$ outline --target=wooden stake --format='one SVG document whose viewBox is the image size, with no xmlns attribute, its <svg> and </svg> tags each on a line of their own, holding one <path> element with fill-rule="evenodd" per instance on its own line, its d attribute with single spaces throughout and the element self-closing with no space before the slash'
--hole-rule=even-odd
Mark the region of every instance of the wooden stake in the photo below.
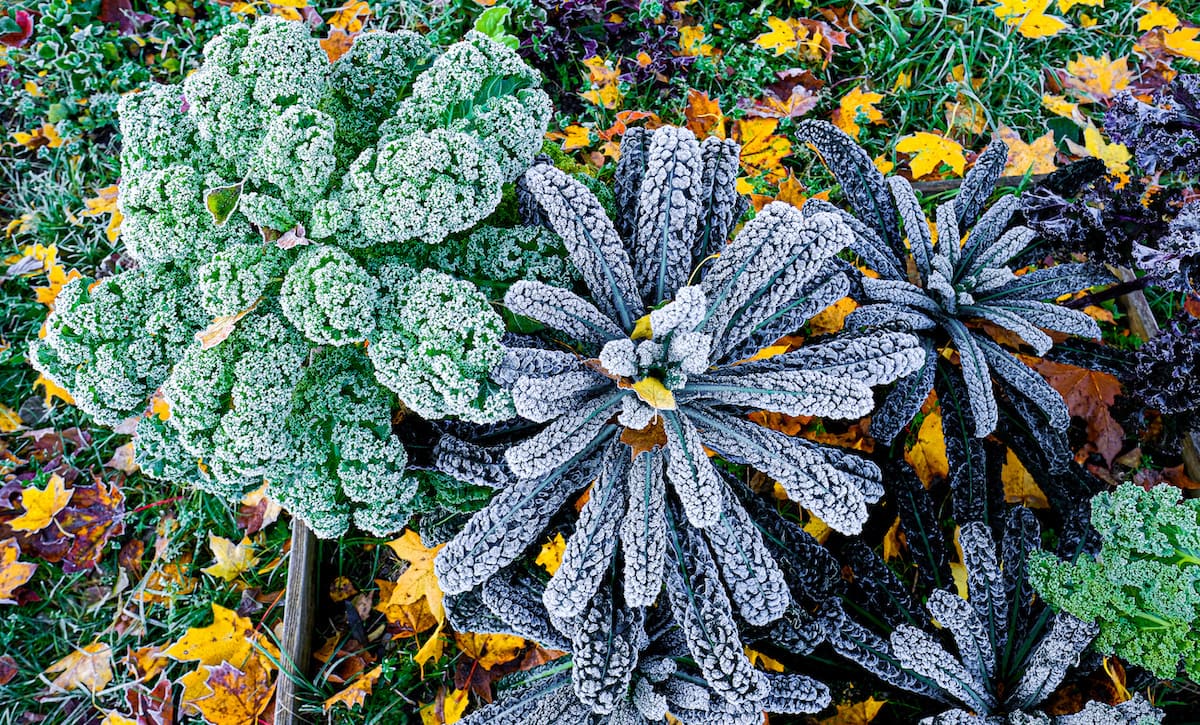
<svg viewBox="0 0 1200 725">
<path fill-rule="evenodd" d="M 315 608 L 317 549 L 318 543 L 314 534 L 298 519 L 293 519 L 288 577 L 285 597 L 281 661 L 283 671 L 278 675 L 274 725 L 307 725 L 315 722 L 298 712 L 297 692 L 292 677 L 304 678 L 310 660 Z"/>
</svg>

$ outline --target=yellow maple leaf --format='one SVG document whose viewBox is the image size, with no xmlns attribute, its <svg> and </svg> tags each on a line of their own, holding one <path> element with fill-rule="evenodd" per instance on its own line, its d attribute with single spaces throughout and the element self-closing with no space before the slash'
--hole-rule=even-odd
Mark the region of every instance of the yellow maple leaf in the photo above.
<svg viewBox="0 0 1200 725">
<path fill-rule="evenodd" d="M 755 42 L 759 46 L 774 52 L 775 56 L 779 56 L 795 49 L 809 36 L 808 30 L 796 19 L 783 19 L 770 15 L 767 19 L 767 23 L 771 30 L 756 37 Z"/>
<path fill-rule="evenodd" d="M 333 15 L 327 22 L 330 26 L 348 34 L 359 33 L 363 28 L 363 24 L 366 19 L 370 18 L 372 14 L 368 4 L 362 0 L 347 0 Z"/>
<path fill-rule="evenodd" d="M 253 552 L 253 545 L 249 538 L 245 538 L 236 546 L 231 540 L 209 533 L 209 544 L 215 560 L 214 564 L 202 569 L 203 572 L 229 582 L 239 578 L 243 573 L 252 569 L 257 564 L 258 559 Z"/>
<path fill-rule="evenodd" d="M 734 125 L 734 138 L 741 144 L 740 163 L 747 173 L 756 176 L 761 174 L 768 183 L 776 184 L 786 178 L 787 173 L 782 164 L 782 159 L 791 154 L 791 142 L 782 136 L 774 135 L 780 120 L 769 118 L 751 118 L 737 121 Z"/>
<path fill-rule="evenodd" d="M 84 201 L 87 208 L 79 214 L 83 217 L 94 217 L 103 214 L 109 214 L 109 222 L 106 228 L 106 237 L 110 243 L 115 243 L 119 237 L 123 217 L 118 204 L 118 184 L 114 184 L 96 191 L 97 196 Z"/>
<path fill-rule="evenodd" d="M 422 725 L 453 725 L 460 720 L 468 704 L 468 691 L 455 689 L 454 691 L 447 693 L 444 687 L 439 689 L 437 699 L 421 708 L 420 713 Z"/>
<path fill-rule="evenodd" d="M 995 15 L 1026 38 L 1037 39 L 1054 36 L 1070 26 L 1060 18 L 1045 14 L 1051 0 L 999 0 L 999 4 L 993 10 Z"/>
<path fill-rule="evenodd" d="M 412 604 L 424 599 L 430 612 L 438 623 L 444 622 L 443 595 L 433 570 L 436 554 L 445 544 L 440 544 L 432 548 L 425 548 L 418 534 L 410 529 L 406 529 L 400 537 L 387 544 L 398 557 L 409 562 L 409 566 L 396 581 L 388 603 L 396 605 Z"/>
<path fill-rule="evenodd" d="M 15 132 L 11 135 L 16 142 L 28 150 L 35 150 L 44 146 L 53 149 L 63 146 L 63 141 L 54 125 L 49 123 L 45 123 L 29 132 Z"/>
<path fill-rule="evenodd" d="M 1163 37 L 1164 47 L 1173 54 L 1200 62 L 1200 42 L 1197 38 L 1200 33 L 1200 28 L 1194 27 L 1188 27 L 1165 33 Z"/>
<path fill-rule="evenodd" d="M 1127 174 L 1129 170 L 1128 162 L 1133 158 L 1127 147 L 1119 143 L 1109 143 L 1104 141 L 1101 132 L 1096 126 L 1089 124 L 1084 131 L 1085 145 L 1081 146 L 1070 139 L 1066 139 L 1068 147 L 1075 155 L 1095 157 L 1103 161 L 1109 173 L 1120 176 Z"/>
<path fill-rule="evenodd" d="M 583 98 L 596 105 L 609 109 L 616 109 L 620 104 L 623 97 L 619 87 L 620 70 L 612 66 L 603 59 L 597 56 L 586 58 L 583 62 L 588 71 L 591 89 L 581 94 Z"/>
<path fill-rule="evenodd" d="M 707 31 L 703 26 L 692 25 L 679 27 L 679 42 L 682 55 L 710 57 L 715 53 L 714 45 L 703 43 L 707 36 Z"/>
<path fill-rule="evenodd" d="M 1056 0 L 1057 8 L 1059 12 L 1065 13 L 1076 6 L 1104 7 L 1104 0 Z"/>
<path fill-rule="evenodd" d="M 74 489 L 64 488 L 64 479 L 57 474 L 52 474 L 44 491 L 34 486 L 23 489 L 21 498 L 25 513 L 9 521 L 8 526 L 15 531 L 36 532 L 46 527 L 52 522 L 55 515 L 65 508 L 73 495 Z"/>
<path fill-rule="evenodd" d="M 659 380 L 653 377 L 647 377 L 631 384 L 630 388 L 634 391 L 638 398 L 656 410 L 675 410 L 677 406 L 673 393 Z"/>
<path fill-rule="evenodd" d="M 34 288 L 35 297 L 38 302 L 52 309 L 58 295 L 66 284 L 82 277 L 79 271 L 73 269 L 68 272 L 60 265 L 56 265 L 47 272 L 47 286 Z"/>
<path fill-rule="evenodd" d="M 1050 509 L 1050 504 L 1045 494 L 1040 488 L 1032 476 L 1010 448 L 1007 452 L 1007 457 L 1001 471 L 1001 477 L 1006 503 L 1017 504 L 1036 509 Z"/>
<path fill-rule="evenodd" d="M 11 433 L 17 431 L 23 426 L 23 422 L 18 413 L 6 405 L 0 404 L 0 433 Z"/>
<path fill-rule="evenodd" d="M 904 458 L 912 467 L 923 484 L 927 487 L 937 478 L 946 478 L 949 473 L 949 467 L 940 411 L 936 408 L 925 416 L 918 431 L 913 447 L 905 451 Z"/>
<path fill-rule="evenodd" d="M 111 648 L 107 643 L 95 642 L 70 654 L 53 664 L 45 670 L 46 674 L 60 673 L 51 683 L 51 687 L 66 691 L 82 688 L 95 695 L 113 680 Z"/>
<path fill-rule="evenodd" d="M 16 540 L 11 538 L 0 541 L 0 603 L 12 604 L 16 603 L 13 597 L 16 589 L 27 583 L 37 569 L 37 564 L 19 561 L 20 548 Z"/>
<path fill-rule="evenodd" d="M 460 650 L 486 670 L 490 670 L 495 666 L 515 660 L 527 644 L 523 638 L 511 635 L 500 634 L 454 633 L 454 639 Z"/>
<path fill-rule="evenodd" d="M 52 380 L 48 378 L 43 374 L 39 374 L 33 385 L 33 388 L 42 387 L 44 394 L 44 403 L 47 408 L 52 408 L 54 399 L 59 399 L 70 405 L 75 403 L 74 399 L 67 390 L 58 385 Z"/>
<path fill-rule="evenodd" d="M 1078 103 L 1069 102 L 1065 97 L 1060 95 L 1044 94 L 1042 97 L 1042 105 L 1048 110 L 1057 115 L 1071 119 L 1077 123 L 1082 124 L 1083 120 Z"/>
<path fill-rule="evenodd" d="M 365 702 L 366 697 L 372 693 L 373 687 L 382 674 L 382 665 L 379 665 L 358 677 L 354 682 L 323 702 L 323 709 L 326 714 L 337 704 L 341 704 L 352 710 L 362 706 Z"/>
<path fill-rule="evenodd" d="M 912 155 L 910 166 L 914 179 L 920 179 L 936 171 L 942 163 L 950 167 L 956 175 L 962 176 L 966 163 L 962 146 L 953 140 L 928 132 L 919 132 L 902 138 L 895 147 L 897 151 Z"/>
<path fill-rule="evenodd" d="M 550 539 L 542 545 L 538 555 L 534 563 L 544 568 L 549 574 L 554 575 L 560 566 L 565 548 L 565 539 L 561 533 L 557 533 L 554 538 Z"/>
<path fill-rule="evenodd" d="M 1023 142 L 1018 133 L 1004 124 L 996 130 L 996 136 L 1005 142 L 1009 150 L 1008 162 L 1003 173 L 1007 175 L 1022 176 L 1027 173 L 1038 174 L 1050 173 L 1057 169 L 1054 160 L 1057 150 L 1052 132 L 1048 132 L 1030 143 Z"/>
<path fill-rule="evenodd" d="M 836 126 L 853 138 L 858 139 L 861 129 L 859 125 L 861 119 L 863 123 L 880 124 L 884 123 L 882 113 L 874 106 L 885 98 L 882 94 L 873 92 L 863 92 L 861 84 L 850 90 L 847 94 L 840 99 L 838 108 L 833 112 L 833 121 Z"/>
<path fill-rule="evenodd" d="M 1149 2 L 1140 7 L 1146 14 L 1138 19 L 1138 31 L 1146 32 L 1160 27 L 1169 30 L 1176 28 L 1181 24 L 1178 18 L 1167 6 L 1153 2 Z"/>
<path fill-rule="evenodd" d="M 899 558 L 901 554 L 903 541 L 900 529 L 900 520 L 897 515 L 892 525 L 886 533 L 882 543 L 882 553 L 885 561 L 891 561 Z"/>
<path fill-rule="evenodd" d="M 563 129 L 561 136 L 562 143 L 561 147 L 563 151 L 572 151 L 585 148 L 591 143 L 591 130 L 578 124 L 572 124 Z"/>
<path fill-rule="evenodd" d="M 1134 76 L 1128 66 L 1127 57 L 1123 56 L 1114 60 L 1106 53 L 1098 58 L 1084 55 L 1080 55 L 1066 64 L 1065 86 L 1094 101 L 1107 101 L 1129 86 Z"/>
<path fill-rule="evenodd" d="M 273 698 L 275 686 L 271 681 L 270 663 L 260 656 L 254 656 L 241 667 L 226 662 L 215 665 L 202 665 L 179 680 L 185 690 L 181 699 L 183 711 L 187 714 L 195 714 L 216 725 L 229 725 L 258 722 L 260 715 Z"/>
<path fill-rule="evenodd" d="M 843 297 L 811 318 L 809 324 L 811 330 L 814 335 L 828 334 L 840 331 L 844 328 L 845 318 L 859 306 L 851 297 Z"/>
<path fill-rule="evenodd" d="M 165 656 L 178 661 L 198 661 L 202 665 L 214 666 L 227 662 L 238 668 L 244 668 L 252 657 L 262 657 L 257 650 L 262 649 L 277 662 L 279 658 L 279 651 L 269 640 L 257 634 L 251 621 L 231 610 L 216 604 L 212 604 L 214 618 L 212 624 L 205 627 L 191 627 L 181 638 L 162 651 Z"/>
<path fill-rule="evenodd" d="M 981 104 L 973 99 L 962 94 L 958 94 L 954 102 L 946 102 L 944 108 L 948 131 L 952 133 L 956 130 L 969 135 L 977 135 L 983 132 L 987 126 L 986 111 Z"/>
</svg>

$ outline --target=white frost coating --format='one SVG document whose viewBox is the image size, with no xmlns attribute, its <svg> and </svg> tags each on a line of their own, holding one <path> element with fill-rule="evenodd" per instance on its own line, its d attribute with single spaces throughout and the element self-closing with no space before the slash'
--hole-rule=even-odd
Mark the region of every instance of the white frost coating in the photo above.
<svg viewBox="0 0 1200 725">
<path fill-rule="evenodd" d="M 592 342 L 603 342 L 625 338 L 620 328 L 593 305 L 569 290 L 539 282 L 522 280 L 515 283 L 505 295 L 505 305 L 514 313 L 528 317 L 548 326 L 566 333 L 577 339 Z"/>
</svg>

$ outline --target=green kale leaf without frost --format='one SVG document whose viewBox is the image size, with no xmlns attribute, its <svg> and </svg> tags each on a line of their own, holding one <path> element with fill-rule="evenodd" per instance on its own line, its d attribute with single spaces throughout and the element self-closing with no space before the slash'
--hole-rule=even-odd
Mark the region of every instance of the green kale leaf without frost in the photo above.
<svg viewBox="0 0 1200 725">
<path fill-rule="evenodd" d="M 414 472 L 392 422 L 400 416 L 485 422 L 513 417 L 512 397 L 488 377 L 503 355 L 504 322 L 475 284 L 430 268 L 435 246 L 477 227 L 501 205 L 504 185 L 515 180 L 538 154 L 552 109 L 537 74 L 508 48 L 476 32 L 440 53 L 422 36 L 405 31 L 365 33 L 332 65 L 306 25 L 268 17 L 250 25 L 229 25 L 205 47 L 205 63 L 180 86 L 157 85 L 122 98 L 120 106 L 122 239 L 136 267 L 107 278 L 76 280 L 65 287 L 31 355 L 35 368 L 72 393 L 80 408 L 107 426 L 138 418 L 135 449 L 145 471 L 231 497 L 268 480 L 272 494 L 321 536 L 340 536 L 350 524 L 385 535 L 403 528 L 413 511 L 429 508 L 429 472 Z M 571 269 L 530 264 L 521 252 L 555 245 L 547 233 L 480 229 L 456 247 L 487 256 L 509 244 L 511 260 L 477 260 L 492 287 L 523 279 L 570 280 Z M 144 415 L 157 395 L 167 403 L 169 415 Z"/>
</svg>

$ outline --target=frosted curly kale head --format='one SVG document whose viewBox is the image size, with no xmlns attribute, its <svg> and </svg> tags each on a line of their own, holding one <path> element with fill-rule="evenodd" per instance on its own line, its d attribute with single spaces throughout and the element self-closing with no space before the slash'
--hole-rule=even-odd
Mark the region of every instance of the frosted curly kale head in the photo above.
<svg viewBox="0 0 1200 725">
<path fill-rule="evenodd" d="M 1133 484 L 1123 484 L 1111 493 L 1101 493 L 1092 500 L 1092 521 L 1104 544 L 1097 556 L 1066 563 L 1045 554 L 1032 560 L 1031 581 L 1051 606 L 1099 625 L 1096 648 L 1148 669 L 1161 678 L 1175 678 L 1181 665 L 1191 679 L 1200 678 L 1200 636 L 1197 622 L 1200 617 L 1200 501 L 1182 498 L 1180 489 L 1164 484 L 1147 491 Z"/>
<path fill-rule="evenodd" d="M 1118 94 L 1105 114 L 1104 127 L 1114 141 L 1127 145 L 1139 167 L 1148 174 L 1167 174 L 1178 173 L 1193 177 L 1200 175 L 1200 74 L 1178 76 L 1154 92 L 1153 103 L 1144 103 L 1127 90 Z"/>
<path fill-rule="evenodd" d="M 268 480 L 275 495 L 322 536 L 341 535 L 351 523 L 377 534 L 393 533 L 415 512 L 456 507 L 413 492 L 436 477 L 405 474 L 409 456 L 391 426 L 398 415 L 489 420 L 512 415 L 511 397 L 487 379 L 502 354 L 503 322 L 471 282 L 412 268 L 400 279 L 386 271 L 393 256 L 420 239 L 421 257 L 449 234 L 475 229 L 499 204 L 502 188 L 539 150 L 550 110 L 538 76 L 509 49 L 475 34 L 439 54 L 424 38 L 411 33 L 366 33 L 332 65 L 307 25 L 268 16 L 251 25 L 228 26 L 208 44 L 203 65 L 180 86 L 157 86 L 121 98 L 123 240 L 136 268 L 97 282 L 82 279 L 67 286 L 31 355 L 40 370 L 73 393 L 83 409 L 109 425 L 139 416 L 136 452 L 148 472 L 233 497 Z M 160 389 L 171 415 L 143 417 Z M 517 259 L 514 277 L 541 272 L 533 260 Z M 407 115 L 418 104 L 445 111 L 415 120 Z M 527 238 L 523 253 L 552 247 Z M 479 496 L 463 494 L 463 505 L 477 506 Z M 500 258 L 483 275 L 505 266 Z"/>
<path fill-rule="evenodd" d="M 860 279 L 867 305 L 853 312 L 845 322 L 850 329 L 905 329 L 921 336 L 925 354 L 924 363 L 891 391 L 872 419 L 872 435 L 890 442 L 919 411 L 932 388 L 940 346 L 950 345 L 959 355 L 977 437 L 985 437 L 996 428 L 998 413 L 992 377 L 1034 404 L 1052 428 L 1062 431 L 1069 423 L 1069 412 L 1060 395 L 1041 377 L 984 333 L 975 323 L 984 322 L 1016 335 L 1041 356 L 1054 342 L 1045 330 L 1092 338 L 1101 334 L 1095 321 L 1082 312 L 1053 304 L 1055 298 L 1113 280 L 1104 269 L 1083 264 L 1062 264 L 1016 276 L 1007 264 L 1033 244 L 1036 235 L 1026 227 L 1009 225 L 1020 201 L 1008 195 L 985 208 L 1007 160 L 1007 147 L 997 140 L 982 153 L 954 199 L 938 206 L 931 226 L 909 182 L 897 176 L 885 180 L 866 153 L 849 137 L 827 122 L 805 121 L 797 126 L 796 137 L 817 147 L 837 178 L 854 216 L 818 200 L 804 205 L 807 213 L 839 213 L 854 231 L 852 248 L 880 277 Z"/>
<path fill-rule="evenodd" d="M 668 713 L 684 725 L 754 725 L 763 721 L 763 713 L 814 714 L 830 704 L 830 692 L 822 683 L 798 674 L 761 673 L 771 692 L 761 701 L 727 700 L 707 682 L 690 655 L 683 634 L 663 608 L 627 610 L 614 603 L 608 585 L 584 612 L 572 617 L 560 617 L 544 607 L 542 588 L 530 574 L 514 568 L 488 581 L 479 591 L 447 598 L 447 617 L 456 630 L 513 634 L 569 653 L 548 665 L 501 681 L 496 701 L 467 716 L 462 722 L 472 725 L 515 723 L 554 725 L 564 722 L 590 722 L 611 725 L 659 723 Z"/>
<path fill-rule="evenodd" d="M 1037 709 L 1059 686 L 1099 631 L 1095 625 L 1066 613 L 1052 615 L 1033 596 L 1030 560 L 1040 555 L 1041 532 L 1036 517 L 1026 508 L 1011 509 L 999 541 L 985 524 L 975 521 L 961 527 L 959 537 L 966 574 L 966 598 L 949 589 L 934 589 L 921 609 L 905 585 L 866 547 L 857 548 L 849 565 L 857 579 L 874 580 L 855 587 L 863 591 L 879 591 L 892 610 L 871 606 L 868 599 L 855 602 L 855 609 L 867 605 L 877 621 L 884 620 L 886 636 L 854 620 L 840 603 L 830 603 L 825 612 L 826 630 L 834 650 L 898 689 L 951 704 L 956 708 L 922 720 L 922 724 L 1029 722 L 1057 723 L 1061 725 L 1089 722 L 1161 722 L 1162 713 L 1140 696 L 1115 707 L 1092 702 L 1080 713 L 1051 717 Z M 953 652 L 944 645 L 953 642 Z"/>
<path fill-rule="evenodd" d="M 379 300 L 379 324 L 367 350 L 380 382 L 395 392 L 406 406 L 425 418 L 439 418 L 452 416 L 479 423 L 505 419 L 513 416 L 510 394 L 497 388 L 487 376 L 505 355 L 501 342 L 505 324 L 484 296 L 473 284 L 430 269 L 418 271 L 398 263 L 388 263 L 379 269 L 383 290 Z"/>
<path fill-rule="evenodd" d="M 620 602 L 635 609 L 655 604 L 663 587 L 697 661 L 713 688 L 729 699 L 759 700 L 767 691 L 742 654 L 729 597 L 745 621 L 763 625 L 779 617 L 791 602 L 783 577 L 747 512 L 729 491 L 705 449 L 730 461 L 755 466 L 779 481 L 790 495 L 840 532 L 856 533 L 882 491 L 880 471 L 865 459 L 760 427 L 746 419 L 746 412 L 764 409 L 790 414 L 857 418 L 873 408 L 872 386 L 909 374 L 923 359 L 916 338 L 904 332 L 838 336 L 768 360 L 739 363 L 844 295 L 849 285 L 835 256 L 850 242 L 851 232 L 835 215 L 804 217 L 788 204 L 770 204 L 727 245 L 728 236 L 745 207 L 735 188 L 739 147 L 731 142 L 710 138 L 700 145 L 688 130 L 664 127 L 651 134 L 636 129 L 626 134 L 616 180 L 617 222 L 609 221 L 599 202 L 582 184 L 550 165 L 534 165 L 522 180 L 542 216 L 564 242 L 590 293 L 590 299 L 540 282 L 518 281 L 504 297 L 508 310 L 542 323 L 567 350 L 510 348 L 494 376 L 509 386 L 517 414 L 545 428 L 499 453 L 465 444 L 442 450 L 442 464 L 459 474 L 501 480 L 502 491 L 439 555 L 436 571 L 445 592 L 462 592 L 484 581 L 522 553 L 572 493 L 596 480 L 566 548 L 562 566 L 546 588 L 545 603 L 556 616 L 573 617 L 590 606 L 610 567 L 623 560 Z M 697 266 L 715 252 L 721 254 L 688 284 Z"/>
</svg>

